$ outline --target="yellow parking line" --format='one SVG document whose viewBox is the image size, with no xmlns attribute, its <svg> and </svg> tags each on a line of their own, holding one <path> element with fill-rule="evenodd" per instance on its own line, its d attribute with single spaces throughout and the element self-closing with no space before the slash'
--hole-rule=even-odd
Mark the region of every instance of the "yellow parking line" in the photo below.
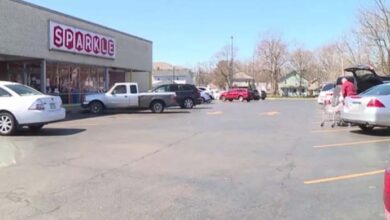
<svg viewBox="0 0 390 220">
<path fill-rule="evenodd" d="M 274 111 L 272 112 L 268 112 L 260 113 L 261 116 L 275 116 L 279 114 L 279 112 Z"/>
<path fill-rule="evenodd" d="M 304 184 L 308 185 L 311 184 L 316 184 L 330 182 L 334 181 L 350 179 L 360 177 L 374 175 L 384 173 L 385 170 L 383 168 L 382 170 L 370 171 L 371 172 L 358 173 L 346 175 L 333 177 L 320 179 L 314 180 L 304 181 Z"/>
<path fill-rule="evenodd" d="M 221 111 L 216 111 L 214 112 L 207 112 L 208 115 L 220 115 L 224 113 Z"/>
<path fill-rule="evenodd" d="M 377 143 L 386 142 L 390 142 L 390 139 L 379 139 L 375 140 L 363 141 L 356 142 L 352 142 L 342 143 L 334 144 L 318 145 L 312 147 L 314 148 L 324 148 L 337 147 L 344 146 L 359 145 L 364 144 Z"/>
<path fill-rule="evenodd" d="M 311 133 L 324 133 L 339 132 L 346 131 L 350 131 L 353 129 L 322 129 L 322 130 L 320 129 L 318 130 L 312 130 Z"/>
</svg>

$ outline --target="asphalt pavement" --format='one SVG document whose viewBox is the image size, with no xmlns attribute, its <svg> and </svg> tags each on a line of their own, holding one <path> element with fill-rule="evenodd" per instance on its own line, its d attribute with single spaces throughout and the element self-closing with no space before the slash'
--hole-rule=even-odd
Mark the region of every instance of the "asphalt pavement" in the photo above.
<svg viewBox="0 0 390 220">
<path fill-rule="evenodd" d="M 367 135 L 355 127 L 344 127 L 330 128 L 330 123 L 321 129 L 321 108 L 312 100 L 267 100 L 247 103 L 233 102 L 202 105 L 192 110 L 171 109 L 163 114 L 154 114 L 147 112 L 113 112 L 94 117 L 86 113 L 70 114 L 68 120 L 46 126 L 41 132 L 34 133 L 24 130 L 13 137 L 0 137 L 0 219 L 267 219 L 383 219 L 382 189 L 383 185 L 383 169 L 389 165 L 390 132 L 386 129 L 379 129 Z"/>
</svg>

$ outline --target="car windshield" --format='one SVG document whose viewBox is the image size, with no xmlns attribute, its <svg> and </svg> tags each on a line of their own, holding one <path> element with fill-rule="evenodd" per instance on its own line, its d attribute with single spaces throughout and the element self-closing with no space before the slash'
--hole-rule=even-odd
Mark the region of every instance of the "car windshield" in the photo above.
<svg viewBox="0 0 390 220">
<path fill-rule="evenodd" d="M 11 85 L 6 85 L 4 86 L 21 96 L 27 96 L 42 95 L 42 93 L 30 87 L 18 84 L 9 84 Z"/>
<path fill-rule="evenodd" d="M 384 84 L 380 85 L 373 87 L 366 91 L 360 94 L 363 96 L 379 96 L 390 95 L 390 84 Z"/>
</svg>

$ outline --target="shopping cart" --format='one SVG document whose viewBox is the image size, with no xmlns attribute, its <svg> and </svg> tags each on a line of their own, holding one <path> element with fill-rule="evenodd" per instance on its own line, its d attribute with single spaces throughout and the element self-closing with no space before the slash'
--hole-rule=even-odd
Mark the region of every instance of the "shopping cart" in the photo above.
<svg viewBox="0 0 390 220">
<path fill-rule="evenodd" d="M 336 86 L 333 91 L 333 95 L 330 95 L 326 96 L 324 102 L 322 112 L 322 118 L 321 127 L 323 127 L 324 126 L 326 122 L 332 122 L 331 127 L 333 128 L 337 125 L 341 125 L 342 123 L 341 119 L 340 114 L 343 108 L 343 101 L 340 99 L 341 95 L 341 88 L 340 86 Z"/>
</svg>

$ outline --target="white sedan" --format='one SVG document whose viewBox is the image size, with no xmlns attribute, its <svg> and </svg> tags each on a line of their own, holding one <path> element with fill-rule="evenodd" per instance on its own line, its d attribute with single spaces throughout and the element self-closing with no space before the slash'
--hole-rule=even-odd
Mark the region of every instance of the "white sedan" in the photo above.
<svg viewBox="0 0 390 220">
<path fill-rule="evenodd" d="M 367 131 L 371 131 L 375 127 L 390 127 L 390 84 L 381 84 L 370 89 L 358 95 L 359 96 L 348 97 L 345 99 L 343 111 L 341 113 L 341 117 L 344 122 L 351 123 L 358 125 L 361 129 Z"/>
<path fill-rule="evenodd" d="M 333 91 L 335 86 L 334 87 L 334 83 L 326 83 L 322 88 L 319 94 L 317 101 L 320 104 L 324 104 L 324 101 L 328 99 L 331 99 L 333 95 Z"/>
<path fill-rule="evenodd" d="M 16 131 L 18 127 L 28 126 L 30 130 L 36 131 L 41 129 L 46 124 L 57 121 L 63 120 L 65 117 L 65 110 L 62 106 L 62 102 L 60 97 L 45 95 L 27 86 L 21 84 L 10 82 L 0 81 L 0 135 L 11 135 Z"/>
</svg>

